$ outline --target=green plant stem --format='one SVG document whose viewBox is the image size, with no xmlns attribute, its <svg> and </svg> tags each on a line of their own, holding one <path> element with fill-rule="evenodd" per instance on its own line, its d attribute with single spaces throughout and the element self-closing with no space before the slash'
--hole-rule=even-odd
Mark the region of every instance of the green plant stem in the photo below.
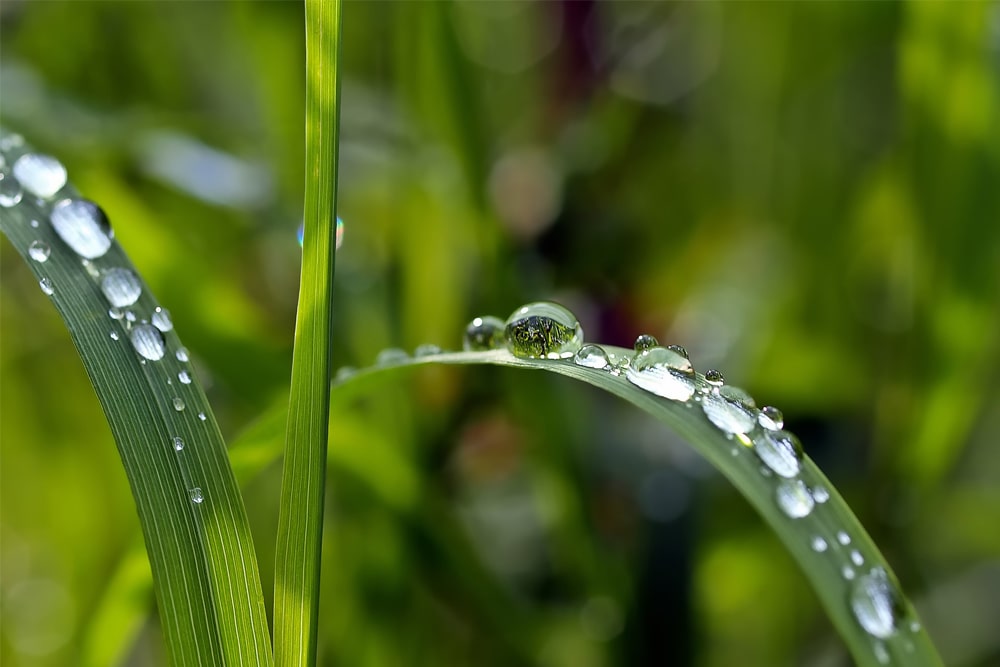
<svg viewBox="0 0 1000 667">
<path fill-rule="evenodd" d="M 337 0 L 307 0 L 305 7 L 307 80 L 305 216 L 303 255 L 295 337 L 275 565 L 274 652 L 276 665 L 313 665 L 316 661 L 320 568 L 330 388 L 333 275 L 334 271 L 339 109 L 339 60 L 341 1 Z"/>
</svg>

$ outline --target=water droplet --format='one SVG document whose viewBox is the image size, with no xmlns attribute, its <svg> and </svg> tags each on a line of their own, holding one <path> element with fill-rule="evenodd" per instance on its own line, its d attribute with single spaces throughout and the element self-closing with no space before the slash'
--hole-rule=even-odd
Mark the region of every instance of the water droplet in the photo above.
<svg viewBox="0 0 1000 667">
<path fill-rule="evenodd" d="M 637 337 L 634 343 L 633 349 L 634 349 L 636 353 L 640 353 L 648 349 L 659 346 L 659 342 L 653 335 L 643 334 Z"/>
<path fill-rule="evenodd" d="M 185 362 L 189 361 L 189 354 L 187 348 L 181 346 L 176 352 L 175 356 L 178 361 Z"/>
<path fill-rule="evenodd" d="M 100 277 L 100 272 L 94 263 L 86 259 L 82 259 L 81 264 L 84 268 L 88 275 L 92 278 L 96 280 Z"/>
<path fill-rule="evenodd" d="M 24 138 L 19 134 L 11 132 L 3 132 L 0 136 L 0 151 L 9 151 L 13 149 L 18 148 L 24 145 Z"/>
<path fill-rule="evenodd" d="M 88 259 L 95 259 L 104 255 L 111 246 L 114 233 L 103 210 L 91 201 L 82 199 L 65 199 L 56 204 L 50 217 L 53 228 L 62 239 L 77 254 Z"/>
<path fill-rule="evenodd" d="M 497 349 L 503 347 L 505 343 L 504 330 L 504 322 L 498 318 L 493 316 L 475 317 L 466 328 L 463 339 L 463 351 L 483 351 Z"/>
<path fill-rule="evenodd" d="M 8 177 L 0 171 L 0 206 L 7 208 L 15 206 L 22 200 L 23 194 L 21 186 L 15 178 Z"/>
<path fill-rule="evenodd" d="M 406 362 L 409 358 L 408 354 L 403 350 L 399 348 L 386 348 L 378 353 L 375 360 L 375 365 L 382 367 L 400 364 Z"/>
<path fill-rule="evenodd" d="M 756 422 L 755 415 L 741 403 L 726 398 L 718 393 L 710 393 L 703 396 L 701 403 L 702 408 L 706 416 L 713 424 L 726 433 L 738 434 L 747 433 L 753 429 Z"/>
<path fill-rule="evenodd" d="M 29 224 L 32 228 L 37 229 L 40 225 L 39 221 L 35 219 L 32 219 Z"/>
<path fill-rule="evenodd" d="M 423 344 L 416 347 L 414 351 L 414 357 L 424 357 L 436 355 L 442 353 L 442 349 L 438 346 L 434 344 Z"/>
<path fill-rule="evenodd" d="M 189 490 L 189 496 L 192 502 L 196 504 L 201 504 L 204 500 L 204 495 L 201 488 L 196 487 Z"/>
<path fill-rule="evenodd" d="M 855 577 L 855 572 L 853 568 L 849 566 L 845 565 L 841 571 L 844 579 L 849 580 L 853 580 Z"/>
<path fill-rule="evenodd" d="M 828 490 L 822 486 L 815 486 L 812 490 L 813 497 L 817 504 L 821 504 L 825 503 L 830 497 Z"/>
<path fill-rule="evenodd" d="M 877 660 L 881 664 L 889 664 L 890 660 L 890 656 L 883 642 L 877 641 L 873 643 L 873 651 Z"/>
<path fill-rule="evenodd" d="M 357 372 L 356 368 L 349 366 L 344 366 L 339 368 L 334 377 L 334 382 L 339 383 L 343 382 L 354 376 Z"/>
<path fill-rule="evenodd" d="M 852 550 L 850 556 L 852 561 L 855 565 L 861 567 L 864 563 L 864 559 L 860 552 L 856 550 Z"/>
<path fill-rule="evenodd" d="M 185 445 L 184 440 L 178 436 L 173 438 L 173 446 L 175 451 L 179 451 L 183 450 Z"/>
<path fill-rule="evenodd" d="M 172 401 L 173 406 L 176 412 L 182 412 L 185 408 L 185 404 L 183 400 L 178 397 L 174 397 Z"/>
<path fill-rule="evenodd" d="M 813 538 L 811 543 L 812 549 L 818 553 L 821 553 L 826 551 L 828 547 L 826 540 L 822 536 L 817 536 Z"/>
<path fill-rule="evenodd" d="M 119 335 L 116 331 L 111 331 L 110 334 L 110 338 L 115 341 L 119 340 Z"/>
<path fill-rule="evenodd" d="M 807 516 L 813 509 L 814 501 L 805 484 L 800 480 L 784 480 L 776 487 L 776 496 L 779 507 L 786 515 L 792 518 L 801 518 Z"/>
<path fill-rule="evenodd" d="M 50 255 L 50 249 L 48 245 L 39 240 L 35 240 L 29 245 L 28 252 L 30 258 L 37 262 L 42 263 L 46 262 Z"/>
<path fill-rule="evenodd" d="M 336 241 L 335 246 L 337 250 L 342 246 L 344 231 L 344 224 L 341 218 L 338 216 L 336 220 Z M 297 241 L 300 248 L 303 247 L 304 241 L 304 223 L 299 225 L 297 232 Z"/>
<path fill-rule="evenodd" d="M 165 348 L 162 333 L 151 325 L 145 324 L 140 324 L 133 329 L 131 335 L 131 341 L 135 349 L 143 358 L 151 360 L 161 360 L 165 353 Z"/>
<path fill-rule="evenodd" d="M 921 625 L 918 620 L 917 622 L 916 620 L 911 622 L 910 627 L 911 632 L 915 633 L 920 631 L 921 629 Z"/>
<path fill-rule="evenodd" d="M 504 331 L 508 349 L 514 356 L 525 358 L 563 359 L 573 357 L 583 344 L 583 330 L 576 318 L 570 311 L 558 304 L 551 302 L 534 302 L 515 310 L 507 320 Z"/>
<path fill-rule="evenodd" d="M 108 312 L 110 318 L 114 320 L 120 320 L 124 318 L 124 312 L 120 308 L 116 307 L 111 307 Z"/>
<path fill-rule="evenodd" d="M 723 374 L 719 371 L 715 369 L 711 369 L 705 372 L 705 381 L 714 386 L 719 387 L 723 385 L 725 380 Z"/>
<path fill-rule="evenodd" d="M 160 307 L 156 307 L 151 317 L 151 323 L 162 332 L 167 332 L 173 329 L 173 325 L 171 316 L 168 310 Z"/>
<path fill-rule="evenodd" d="M 785 431 L 762 431 L 754 442 L 754 450 L 759 459 L 769 468 L 782 477 L 791 478 L 799 473 L 802 454 L 802 447 L 797 437 L 792 433 Z"/>
<path fill-rule="evenodd" d="M 198 415 L 199 420 L 204 421 L 206 421 L 207 417 L 207 415 L 203 412 L 199 412 Z"/>
<path fill-rule="evenodd" d="M 583 346 L 574 356 L 574 363 L 580 366 L 597 369 L 602 369 L 609 365 L 609 361 L 608 357 L 603 348 L 597 345 L 589 344 Z"/>
<path fill-rule="evenodd" d="M 846 532 L 842 531 L 838 531 L 837 535 L 837 539 L 840 544 L 845 546 L 851 543 L 851 538 Z"/>
<path fill-rule="evenodd" d="M 693 377 L 693 372 L 687 359 L 673 350 L 661 347 L 654 347 L 636 356 L 626 372 L 626 378 L 633 384 L 649 392 L 671 400 L 686 401 L 694 394 L 696 386 Z"/>
<path fill-rule="evenodd" d="M 179 381 L 183 384 L 190 384 L 192 381 L 190 374 L 186 371 L 180 371 L 177 376 Z"/>
<path fill-rule="evenodd" d="M 49 296 L 53 295 L 54 289 L 52 282 L 49 278 L 45 277 L 39 281 L 39 285 L 43 293 Z"/>
<path fill-rule="evenodd" d="M 731 401 L 739 404 L 747 410 L 756 409 L 756 403 L 752 396 L 744 390 L 736 386 L 730 385 L 725 385 L 718 388 L 718 394 Z"/>
<path fill-rule="evenodd" d="M 67 182 L 67 173 L 65 167 L 55 158 L 48 155 L 31 153 L 23 155 L 16 161 L 13 167 L 13 174 L 24 188 L 36 196 L 45 199 L 52 198 Z"/>
<path fill-rule="evenodd" d="M 873 636 L 882 639 L 888 638 L 896 631 L 897 620 L 902 614 L 902 599 L 883 568 L 875 567 L 867 574 L 860 576 L 852 589 L 851 600 L 851 607 L 857 620 L 864 630 Z"/>
<path fill-rule="evenodd" d="M 771 406 L 766 406 L 761 409 L 758 419 L 759 424 L 765 429 L 774 431 L 783 429 L 784 424 L 782 412 L 778 408 Z"/>
<path fill-rule="evenodd" d="M 128 323 L 134 323 L 137 319 L 135 314 L 132 310 L 127 310 L 124 315 L 125 319 Z"/>
<path fill-rule="evenodd" d="M 123 268 L 112 268 L 103 272 L 101 283 L 101 290 L 113 307 L 125 307 L 134 304 L 141 296 L 142 288 L 138 278 L 131 270 Z"/>
</svg>

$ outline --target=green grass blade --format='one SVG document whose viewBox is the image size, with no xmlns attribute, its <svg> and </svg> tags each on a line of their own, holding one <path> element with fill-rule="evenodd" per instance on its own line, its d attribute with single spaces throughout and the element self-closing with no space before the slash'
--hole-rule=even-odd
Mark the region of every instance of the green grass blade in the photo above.
<svg viewBox="0 0 1000 667">
<path fill-rule="evenodd" d="M 339 0 L 307 0 L 306 7 L 307 90 L 305 224 L 301 280 L 297 316 L 276 553 L 274 631 L 275 661 L 280 665 L 313 665 L 316 659 L 320 565 L 329 406 L 329 380 L 331 364 L 332 298 L 334 269 L 339 110 L 339 60 L 341 4 Z"/>
<path fill-rule="evenodd" d="M 51 286 L 50 299 L 65 321 L 106 415 L 132 489 L 155 582 L 156 597 L 168 650 L 175 665 L 266 665 L 271 663 L 269 635 L 254 551 L 245 511 L 218 427 L 187 358 L 172 326 L 160 335 L 147 325 L 159 305 L 119 245 L 113 241 L 104 255 L 84 261 L 56 233 L 49 221 L 53 202 L 23 193 L 17 205 L 0 207 L 0 227 L 40 280 Z M 109 315 L 109 302 L 100 284 L 110 268 L 131 271 L 142 294 L 115 319 Z M 131 336 L 142 327 L 162 339 L 164 353 L 161 359 L 142 358 L 131 342 Z M 4 139 L 6 165 L 30 150 L 9 134 Z M 59 191 L 59 198 L 79 196 L 70 185 Z M 40 262 L 37 243 L 49 248 L 49 254 Z M 7 173 L 5 187 L 13 185 L 13 174 Z M 183 439 L 183 449 L 175 449 L 175 438 Z"/>
</svg>

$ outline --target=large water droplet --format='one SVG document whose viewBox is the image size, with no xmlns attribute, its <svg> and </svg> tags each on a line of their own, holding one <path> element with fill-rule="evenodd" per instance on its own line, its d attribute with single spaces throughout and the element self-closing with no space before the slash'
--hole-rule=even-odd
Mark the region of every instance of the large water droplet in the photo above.
<svg viewBox="0 0 1000 667">
<path fill-rule="evenodd" d="M 30 258 L 37 262 L 42 263 L 46 262 L 50 255 L 50 249 L 48 245 L 39 240 L 35 240 L 29 245 L 28 252 Z"/>
<path fill-rule="evenodd" d="M 151 317 L 151 323 L 162 332 L 167 332 L 173 329 L 173 325 L 171 316 L 168 310 L 160 307 L 156 307 Z"/>
<path fill-rule="evenodd" d="M 896 630 L 898 618 L 902 615 L 902 599 L 883 568 L 875 567 L 867 574 L 860 576 L 852 588 L 851 599 L 851 607 L 857 620 L 864 630 L 873 636 L 882 639 L 890 637 Z"/>
<path fill-rule="evenodd" d="M 54 295 L 54 289 L 52 281 L 46 277 L 39 280 L 39 286 L 43 293 L 49 296 Z"/>
<path fill-rule="evenodd" d="M 7 208 L 15 206 L 20 202 L 23 196 L 23 190 L 17 180 L 0 172 L 0 206 Z"/>
<path fill-rule="evenodd" d="M 177 436 L 173 438 L 173 447 L 175 451 L 179 451 L 183 450 L 185 445 L 184 441 L 181 437 Z"/>
<path fill-rule="evenodd" d="M 52 198 L 67 182 L 67 172 L 63 165 L 54 157 L 42 154 L 24 154 L 16 161 L 13 167 L 13 174 L 24 188 L 36 196 L 45 199 Z"/>
<path fill-rule="evenodd" d="M 776 497 L 779 508 L 788 516 L 792 518 L 801 518 L 807 516 L 812 510 L 814 506 L 814 501 L 808 489 L 802 480 L 784 480 L 776 487 Z"/>
<path fill-rule="evenodd" d="M 142 288 L 138 278 L 131 270 L 117 267 L 103 271 L 101 282 L 101 290 L 112 306 L 122 308 L 134 304 L 141 296 Z"/>
<path fill-rule="evenodd" d="M 521 307 L 512 313 L 505 325 L 505 335 L 508 348 L 514 356 L 525 358 L 563 359 L 573 357 L 583 344 L 583 331 L 577 319 L 569 310 L 558 304 L 551 302 L 535 302 Z"/>
<path fill-rule="evenodd" d="M 609 362 L 608 356 L 603 349 L 597 345 L 589 344 L 582 347 L 574 356 L 574 363 L 580 366 L 597 369 L 602 369 L 608 366 Z"/>
<path fill-rule="evenodd" d="M 658 347 L 660 342 L 653 336 L 648 334 L 641 334 L 635 340 L 633 348 L 636 353 L 640 353 L 651 348 Z"/>
<path fill-rule="evenodd" d="M 693 371 L 688 360 L 673 350 L 661 347 L 655 347 L 635 356 L 626 372 L 626 378 L 633 384 L 649 392 L 671 400 L 686 401 L 694 394 L 696 387 L 693 377 Z"/>
<path fill-rule="evenodd" d="M 705 394 L 701 401 L 702 409 L 709 420 L 720 429 L 726 433 L 739 434 L 747 433 L 754 428 L 756 421 L 754 413 L 739 402 L 730 400 L 718 393 Z"/>
<path fill-rule="evenodd" d="M 201 504 L 204 500 L 204 495 L 202 489 L 198 487 L 196 487 L 189 490 L 189 496 L 191 501 L 196 504 Z"/>
<path fill-rule="evenodd" d="M 782 429 L 784 425 L 783 414 L 778 408 L 771 406 L 766 406 L 761 409 L 758 419 L 759 424 L 765 429 L 775 431 Z"/>
<path fill-rule="evenodd" d="M 65 199 L 55 205 L 50 217 L 52 225 L 56 232 L 69 247 L 80 256 L 89 259 L 95 259 L 104 255 L 111 246 L 114 235 L 109 222 L 102 209 L 89 200 L 79 199 Z"/>
<path fill-rule="evenodd" d="M 759 459 L 769 468 L 782 477 L 791 478 L 798 474 L 801 467 L 800 462 L 802 455 L 801 444 L 795 435 L 786 431 L 761 431 L 754 441 L 754 450 Z"/>
<path fill-rule="evenodd" d="M 161 360 L 165 353 L 165 348 L 162 333 L 154 327 L 148 324 L 139 324 L 132 329 L 131 336 L 131 341 L 133 346 L 140 355 L 146 359 L 153 360 Z"/>
<path fill-rule="evenodd" d="M 376 357 L 375 364 L 382 367 L 400 364 L 406 362 L 409 358 L 408 354 L 403 350 L 399 348 L 386 348 L 378 353 Z"/>
<path fill-rule="evenodd" d="M 463 339 L 463 351 L 483 351 L 501 348 L 505 345 L 504 328 L 504 322 L 498 318 L 493 316 L 475 317 L 466 328 Z"/>
</svg>

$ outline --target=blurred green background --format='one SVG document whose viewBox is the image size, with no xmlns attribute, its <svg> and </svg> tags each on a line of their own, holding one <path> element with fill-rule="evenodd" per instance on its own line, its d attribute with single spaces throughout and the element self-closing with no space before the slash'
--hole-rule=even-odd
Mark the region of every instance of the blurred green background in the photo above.
<svg viewBox="0 0 1000 667">
<path fill-rule="evenodd" d="M 718 368 L 763 404 L 775 404 L 881 546 L 950 666 L 1000 665 L 1000 391 L 1000 3 L 552 2 L 347 2 L 344 17 L 340 214 L 346 229 L 337 261 L 336 358 L 339 365 L 369 365 L 381 348 L 430 342 L 457 349 L 467 320 L 486 313 L 504 317 L 522 302 L 553 298 L 575 310 L 590 340 L 628 346 L 639 332 L 686 346 L 697 369 Z M 846 665 L 849 660 L 798 568 L 741 497 L 670 432 L 617 400 L 562 379 L 498 369 L 432 370 L 389 378 L 377 391 L 335 405 L 322 603 L 323 665 L 523 665 L 585 667 L 620 665 Z M 283 431 L 253 426 L 287 396 L 298 272 L 304 149 L 304 34 L 302 5 L 294 2 L 5 2 L 0 7 L 0 122 L 66 163 L 75 186 L 106 209 L 118 236 L 190 347 L 225 434 L 262 457 L 280 450 Z M 138 525 L 111 435 L 63 324 L 9 244 L 1 244 L 0 360 L 1 662 L 6 665 L 159 664 L 164 658 L 141 555 Z M 274 464 L 244 484 L 268 598 L 271 586 L 280 470 Z"/>
</svg>

